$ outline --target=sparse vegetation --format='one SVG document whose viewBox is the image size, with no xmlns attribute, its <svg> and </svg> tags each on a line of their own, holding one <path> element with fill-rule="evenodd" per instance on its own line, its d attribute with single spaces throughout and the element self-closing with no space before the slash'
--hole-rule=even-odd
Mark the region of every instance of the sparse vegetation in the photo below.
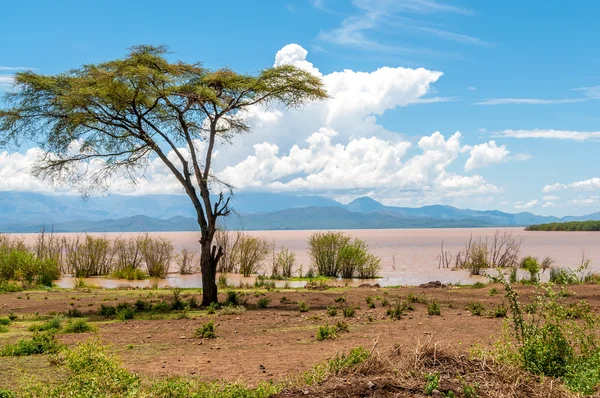
<svg viewBox="0 0 600 398">
<path fill-rule="evenodd" d="M 428 312 L 428 315 L 433 316 L 437 316 L 441 315 L 441 309 L 440 304 L 436 301 L 432 301 L 428 304 L 427 308 Z"/>
<path fill-rule="evenodd" d="M 202 338 L 205 339 L 213 339 L 217 337 L 216 334 L 216 327 L 213 320 L 210 321 L 202 325 L 198 328 L 196 329 L 195 333 L 196 337 Z"/>
<path fill-rule="evenodd" d="M 299 301 L 298 304 L 298 308 L 299 312 L 307 312 L 309 311 L 309 307 L 305 301 Z"/>
<path fill-rule="evenodd" d="M 485 309 L 485 308 L 484 304 L 478 301 L 472 301 L 467 304 L 467 309 L 472 315 L 476 316 L 480 316 L 484 313 Z"/>
</svg>

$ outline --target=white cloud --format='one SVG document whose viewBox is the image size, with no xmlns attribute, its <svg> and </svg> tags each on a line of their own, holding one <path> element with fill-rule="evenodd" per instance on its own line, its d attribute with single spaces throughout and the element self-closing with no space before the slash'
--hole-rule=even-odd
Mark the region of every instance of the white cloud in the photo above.
<svg viewBox="0 0 600 398">
<path fill-rule="evenodd" d="M 587 98 L 580 98 L 558 99 L 547 99 L 525 98 L 493 98 L 474 103 L 474 105 L 497 105 L 516 104 L 539 105 L 566 104 L 564 103 L 575 103 L 587 101 Z"/>
<path fill-rule="evenodd" d="M 510 152 L 506 149 L 506 145 L 498 146 L 495 141 L 489 141 L 489 142 L 477 145 L 471 148 L 470 149 L 470 155 L 463 168 L 468 171 L 478 168 L 488 166 L 488 165 L 501 163 L 506 161 Z"/>
<path fill-rule="evenodd" d="M 547 202 L 543 204 L 542 207 L 545 208 L 553 207 L 557 207 L 557 205 L 553 202 Z"/>
<path fill-rule="evenodd" d="M 8 89 L 12 87 L 14 83 L 14 76 L 12 75 L 1 75 L 0 73 L 0 90 L 4 89 Z"/>
<path fill-rule="evenodd" d="M 480 175 L 465 176 L 449 171 L 449 167 L 471 151 L 468 169 L 499 162 L 509 151 L 503 146 L 498 147 L 494 141 L 470 147 L 461 144 L 461 134 L 457 132 L 446 139 L 439 131 L 421 138 L 417 143 L 399 133 L 388 130 L 378 122 L 377 116 L 396 108 L 422 103 L 433 90 L 432 85 L 442 76 L 441 72 L 424 69 L 382 67 L 370 72 L 346 70 L 323 74 L 307 59 L 307 50 L 293 43 L 277 51 L 274 65 L 293 64 L 322 78 L 330 98 L 309 104 L 298 110 L 286 110 L 276 103 L 266 107 L 256 106 L 240 115 L 250 125 L 252 133 L 235 137 L 231 144 L 219 143 L 213 164 L 213 174 L 241 190 L 301 192 L 312 192 L 337 197 L 353 197 L 367 193 L 389 204 L 416 205 L 443 202 L 460 206 L 466 200 L 471 204 L 489 200 L 489 195 L 501 192 L 500 188 L 487 181 Z M 182 193 L 178 183 L 159 159 L 152 159 L 137 185 L 132 186 L 125 177 L 115 176 L 110 192 L 125 194 Z M 50 192 L 54 189 L 30 176 L 27 169 L 37 158 L 38 152 L 33 150 L 22 155 L 5 153 L 0 160 L 0 190 L 26 190 Z"/>
<path fill-rule="evenodd" d="M 543 197 L 544 202 L 545 201 L 555 201 L 560 199 L 560 197 L 552 195 L 547 195 Z"/>
<path fill-rule="evenodd" d="M 596 140 L 600 139 L 600 131 L 594 132 L 586 132 L 563 130 L 544 129 L 522 130 L 510 130 L 510 129 L 493 133 L 492 136 L 499 137 L 524 138 L 543 138 L 547 139 L 570 140 L 578 141 L 580 142 L 588 140 Z"/>
<path fill-rule="evenodd" d="M 545 186 L 542 190 L 544 193 L 563 190 L 586 191 L 592 191 L 600 189 L 600 178 L 595 177 L 590 179 L 581 181 L 574 182 L 570 184 L 566 184 L 556 183 Z"/>
<path fill-rule="evenodd" d="M 468 90 L 472 91 L 476 91 L 477 89 L 477 88 L 473 86 L 469 86 L 471 87 L 468 87 Z"/>
<path fill-rule="evenodd" d="M 600 205 L 600 196 L 596 196 L 584 197 L 580 195 L 578 198 L 570 200 L 567 203 L 571 205 L 582 206 L 591 206 Z"/>
<path fill-rule="evenodd" d="M 516 202 L 514 206 L 515 209 L 528 209 L 538 205 L 539 203 L 540 202 L 536 199 L 535 199 L 523 204 L 520 202 Z"/>
<path fill-rule="evenodd" d="M 600 86 L 595 86 L 591 87 L 584 87 L 574 89 L 577 91 L 582 91 L 585 96 L 590 98 L 594 98 L 595 99 L 600 98 Z"/>
</svg>

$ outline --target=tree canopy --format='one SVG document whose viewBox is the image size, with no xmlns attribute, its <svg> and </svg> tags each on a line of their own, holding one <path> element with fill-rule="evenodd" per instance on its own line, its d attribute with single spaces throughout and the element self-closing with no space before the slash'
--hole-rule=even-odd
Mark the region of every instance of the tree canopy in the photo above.
<svg viewBox="0 0 600 398">
<path fill-rule="evenodd" d="M 240 111 L 255 105 L 277 102 L 289 108 L 300 107 L 309 101 L 327 98 L 320 78 L 291 65 L 284 65 L 262 70 L 256 75 L 239 74 L 229 69 L 209 70 L 198 63 L 170 62 L 167 58 L 167 48 L 163 46 L 138 46 L 132 48 L 125 58 L 97 64 L 91 64 L 56 75 L 44 75 L 29 71 L 16 74 L 15 90 L 5 95 L 6 106 L 0 110 L 0 145 L 19 145 L 26 141 L 35 142 L 46 154 L 33 170 L 35 175 L 75 186 L 84 194 L 91 194 L 110 185 L 111 177 L 117 174 L 128 176 L 134 183 L 151 159 L 158 157 L 181 184 L 194 206 L 202 236 L 203 256 L 210 247 L 216 227 L 216 219 L 229 213 L 229 196 L 221 193 L 213 204 L 210 194 L 212 154 L 216 143 L 250 130 Z M 213 246 L 211 253 L 215 269 L 219 256 L 217 248 Z"/>
</svg>

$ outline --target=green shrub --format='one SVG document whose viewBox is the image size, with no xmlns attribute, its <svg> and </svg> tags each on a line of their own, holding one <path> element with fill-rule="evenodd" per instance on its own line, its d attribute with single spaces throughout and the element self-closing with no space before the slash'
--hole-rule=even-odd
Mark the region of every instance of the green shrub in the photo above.
<svg viewBox="0 0 600 398">
<path fill-rule="evenodd" d="M 60 317 L 55 317 L 41 324 L 34 324 L 30 326 L 29 326 L 28 330 L 32 332 L 51 331 L 57 332 L 57 331 L 61 329 L 62 323 L 62 321 Z"/>
<path fill-rule="evenodd" d="M 481 316 L 485 310 L 485 306 L 481 302 L 477 301 L 472 301 L 468 303 L 467 308 L 467 309 L 472 315 L 477 316 Z"/>
<path fill-rule="evenodd" d="M 21 339 L 15 344 L 8 344 L 0 350 L 0 356 L 27 356 L 36 354 L 51 353 L 58 352 L 62 346 L 56 339 L 54 334 L 57 332 L 48 330 L 43 332 L 35 332 L 31 339 Z"/>
<path fill-rule="evenodd" d="M 12 313 L 11 312 L 8 316 L 8 317 L 10 321 L 14 321 L 18 319 L 18 316 L 16 314 Z"/>
<path fill-rule="evenodd" d="M 5 293 L 20 292 L 24 289 L 22 287 L 16 284 L 7 282 L 0 282 L 0 293 Z"/>
<path fill-rule="evenodd" d="M 355 311 L 354 307 L 348 305 L 343 307 L 343 313 L 344 317 L 354 317 L 355 315 Z"/>
<path fill-rule="evenodd" d="M 0 324 L 0 333 L 6 333 L 10 330 L 9 329 L 7 326 L 3 325 Z"/>
<path fill-rule="evenodd" d="M 210 304 L 206 309 L 207 314 L 215 314 L 216 312 L 220 307 L 218 303 L 214 302 Z"/>
<path fill-rule="evenodd" d="M 152 309 L 152 305 L 149 301 L 140 299 L 138 299 L 134 304 L 136 311 L 140 312 L 144 311 L 148 311 Z"/>
<path fill-rule="evenodd" d="M 68 321 L 66 325 L 62 331 L 62 333 L 84 333 L 91 332 L 95 331 L 95 327 L 89 324 L 86 319 L 77 319 Z"/>
<path fill-rule="evenodd" d="M 6 325 L 4 326 L 10 325 L 12 321 L 7 317 L 0 317 L 0 325 Z"/>
<path fill-rule="evenodd" d="M 520 267 L 526 270 L 530 273 L 530 282 L 535 283 L 539 282 L 539 274 L 541 267 L 536 257 L 528 256 L 523 258 L 521 262 Z"/>
<path fill-rule="evenodd" d="M 346 301 L 346 297 L 344 296 L 340 296 L 336 298 L 333 300 L 337 303 L 345 303 Z"/>
<path fill-rule="evenodd" d="M 337 308 L 333 306 L 328 306 L 327 309 L 327 314 L 330 316 L 336 316 L 337 314 Z"/>
<path fill-rule="evenodd" d="M 299 312 L 307 312 L 309 311 L 309 307 L 305 301 L 299 301 L 298 304 L 298 308 Z"/>
<path fill-rule="evenodd" d="M 497 295 L 498 293 L 498 292 L 497 288 L 492 288 L 491 290 L 490 288 L 489 295 L 492 296 Z"/>
<path fill-rule="evenodd" d="M 318 328 L 316 335 L 316 340 L 318 341 L 322 341 L 328 339 L 334 339 L 337 337 L 336 332 L 336 327 L 333 325 L 323 325 Z"/>
<path fill-rule="evenodd" d="M 411 293 L 407 295 L 406 302 L 409 303 L 415 303 L 426 304 L 428 300 L 427 299 L 424 294 L 419 294 L 419 295 Z"/>
<path fill-rule="evenodd" d="M 240 301 L 238 293 L 234 291 L 229 290 L 228 292 L 227 290 L 227 297 L 225 303 L 227 305 L 239 305 L 240 303 Z"/>
<path fill-rule="evenodd" d="M 439 303 L 436 301 L 431 301 L 433 302 L 429 303 L 427 308 L 428 310 L 428 315 L 432 316 L 437 315 L 437 316 L 441 315 L 441 309 Z"/>
<path fill-rule="evenodd" d="M 245 306 L 240 305 L 236 306 L 232 305 L 228 305 L 222 307 L 219 312 L 220 315 L 239 315 L 243 314 L 246 310 Z"/>
<path fill-rule="evenodd" d="M 133 307 L 129 306 L 125 306 L 118 309 L 117 308 L 116 314 L 116 318 L 121 321 L 125 321 L 127 320 L 134 319 L 135 314 L 135 310 Z"/>
<path fill-rule="evenodd" d="M 439 387 L 440 377 L 439 373 L 430 373 L 425 376 L 425 378 L 426 384 L 424 389 L 424 393 L 429 396 L 431 396 L 432 395 L 434 390 L 438 390 Z"/>
<path fill-rule="evenodd" d="M 195 336 L 200 338 L 207 339 L 213 339 L 217 337 L 216 334 L 216 325 L 215 327 L 214 321 L 211 320 L 195 330 Z"/>
<path fill-rule="evenodd" d="M 271 300 L 265 296 L 257 301 L 257 307 L 260 308 L 267 308 Z"/>
<path fill-rule="evenodd" d="M 507 316 L 508 312 L 508 308 L 503 304 L 498 304 L 493 311 L 492 310 L 491 316 L 497 318 L 504 318 Z"/>
<path fill-rule="evenodd" d="M 170 308 L 170 309 L 174 311 L 183 310 L 186 306 L 184 302 L 181 298 L 181 290 L 179 289 L 173 289 L 172 293 L 173 295 L 171 299 Z"/>
<path fill-rule="evenodd" d="M 137 268 L 127 267 L 122 269 L 118 269 L 112 272 L 110 276 L 116 279 L 124 279 L 132 281 L 135 280 L 143 280 L 148 278 L 148 274 L 142 270 Z"/>
<path fill-rule="evenodd" d="M 2 388 L 0 388 L 0 398 L 17 398 L 17 397 L 16 393 L 13 392 Z"/>
<path fill-rule="evenodd" d="M 335 376 L 343 374 L 346 372 L 348 372 L 355 367 L 363 363 L 369 358 L 370 354 L 367 350 L 361 347 L 352 348 L 347 355 L 343 354 L 334 356 L 327 364 L 328 370 L 331 374 Z"/>
<path fill-rule="evenodd" d="M 114 306 L 109 305 L 101 304 L 98 312 L 100 316 L 108 317 L 115 316 L 117 311 L 116 307 Z"/>
<path fill-rule="evenodd" d="M 171 304 L 164 301 L 161 301 L 154 303 L 151 308 L 152 311 L 162 313 L 166 313 L 170 311 L 171 309 Z"/>
<path fill-rule="evenodd" d="M 82 317 L 83 315 L 81 311 L 75 308 L 70 308 L 72 309 L 67 310 L 66 315 L 70 318 L 75 318 Z"/>
<path fill-rule="evenodd" d="M 398 299 L 394 299 L 394 304 L 387 309 L 386 314 L 391 318 L 396 320 L 400 320 L 404 314 L 407 308 L 407 303 Z"/>
</svg>

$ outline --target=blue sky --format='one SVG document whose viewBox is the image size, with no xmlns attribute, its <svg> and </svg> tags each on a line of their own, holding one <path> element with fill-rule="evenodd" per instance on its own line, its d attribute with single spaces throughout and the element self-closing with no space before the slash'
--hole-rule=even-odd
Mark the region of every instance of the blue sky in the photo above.
<svg viewBox="0 0 600 398">
<path fill-rule="evenodd" d="M 375 114 L 376 121 L 361 129 L 362 125 L 307 125 L 302 139 L 285 141 L 260 132 L 254 142 L 246 138 L 233 158 L 249 167 L 261 160 L 253 145 L 264 143 L 277 145 L 279 158 L 287 154 L 292 145 L 306 148 L 305 140 L 321 127 L 337 131 L 330 138 L 332 145 L 346 145 L 352 139 L 375 137 L 394 147 L 402 166 L 425 151 L 418 141 L 439 132 L 447 139 L 460 130 L 460 146 L 443 166 L 409 168 L 395 177 L 418 181 L 413 184 L 395 183 L 382 177 L 380 184 L 327 187 L 326 172 L 313 176 L 324 180 L 318 189 L 306 189 L 303 184 L 288 185 L 296 176 L 278 177 L 248 174 L 256 182 L 238 188 L 249 190 L 282 190 L 282 180 L 288 192 L 324 194 L 344 201 L 366 193 L 388 204 L 415 205 L 442 203 L 482 209 L 493 208 L 512 212 L 529 211 L 539 214 L 574 215 L 600 211 L 600 174 L 596 158 L 600 139 L 600 54 L 598 48 L 600 2 L 541 1 L 375 0 L 336 1 L 330 0 L 197 2 L 180 1 L 172 5 L 157 0 L 85 2 L 65 0 L 60 2 L 38 1 L 3 3 L 0 30 L 0 89 L 9 89 L 11 74 L 20 68 L 34 68 L 41 73 L 56 73 L 88 63 L 122 57 L 127 47 L 138 44 L 168 44 L 175 58 L 201 62 L 210 69 L 226 66 L 248 74 L 273 65 L 276 53 L 294 43 L 309 52 L 306 56 L 296 47 L 285 50 L 298 62 L 310 62 L 324 77 L 343 70 L 371 73 L 383 67 L 411 69 L 415 83 L 427 88 L 427 94 L 404 100 L 409 95 L 400 88 L 387 94 L 395 100 L 370 110 L 363 106 L 360 118 Z M 0 177 L 22 166 L 27 159 L 14 159 L 10 150 L 0 157 Z M 438 78 L 415 78 L 417 68 L 444 73 Z M 345 85 L 366 78 L 348 74 Z M 280 124 L 272 130 L 285 135 L 287 125 Z M 16 187 L 0 180 L 0 189 L 9 190 Z M 472 147 L 485 144 L 478 159 Z M 44 186 L 33 182 L 30 190 L 46 190 Z M 404 150 L 396 145 L 398 140 L 412 145 Z M 442 170 L 445 181 L 431 175 Z M 337 156 L 340 152 L 332 149 L 327 156 Z M 367 141 L 355 141 L 355 145 L 367 146 Z M 464 168 L 469 158 L 475 167 Z M 418 180 L 427 188 L 419 189 Z"/>
</svg>

